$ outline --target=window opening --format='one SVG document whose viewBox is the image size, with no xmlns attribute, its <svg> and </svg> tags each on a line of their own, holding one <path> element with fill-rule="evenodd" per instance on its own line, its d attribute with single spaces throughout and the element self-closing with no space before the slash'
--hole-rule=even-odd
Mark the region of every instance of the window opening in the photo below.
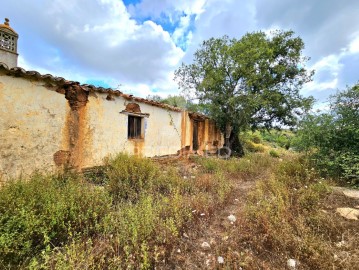
<svg viewBox="0 0 359 270">
<path fill-rule="evenodd" d="M 142 138 L 142 117 L 140 117 L 129 115 L 128 118 L 128 138 L 131 139 L 138 139 Z"/>
</svg>

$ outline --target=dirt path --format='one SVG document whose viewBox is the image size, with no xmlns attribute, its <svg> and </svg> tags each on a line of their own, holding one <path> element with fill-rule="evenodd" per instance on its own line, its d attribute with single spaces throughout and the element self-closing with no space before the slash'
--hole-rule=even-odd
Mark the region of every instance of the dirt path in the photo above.
<svg viewBox="0 0 359 270">
<path fill-rule="evenodd" d="M 250 181 L 245 181 L 241 180 L 233 181 L 234 187 L 224 207 L 215 211 L 211 217 L 202 216 L 199 221 L 196 227 L 183 233 L 180 244 L 178 246 L 171 255 L 171 260 L 166 267 L 159 269 L 215 269 L 218 264 L 218 260 L 221 260 L 220 255 L 220 247 L 226 244 L 226 242 L 231 240 L 231 232 L 234 230 L 238 230 L 237 222 L 240 217 L 240 212 L 246 201 L 247 194 L 255 186 L 255 181 L 254 179 Z M 228 217 L 232 215 L 237 221 L 232 222 Z"/>
<path fill-rule="evenodd" d="M 195 225 L 186 230 L 181 236 L 179 243 L 174 247 L 169 257 L 169 261 L 163 262 L 163 266 L 159 266 L 155 269 L 181 269 L 185 270 L 200 269 L 221 269 L 225 269 L 225 260 L 229 259 L 239 263 L 243 258 L 242 253 L 251 253 L 251 248 L 244 242 L 238 244 L 238 236 L 244 229 L 241 225 L 241 216 L 246 205 L 249 192 L 254 188 L 257 181 L 269 177 L 271 172 L 269 168 L 256 176 L 235 178 L 231 179 L 233 185 L 233 189 L 223 207 L 216 209 L 209 217 L 204 213 L 197 213 L 198 219 Z M 345 265 L 348 261 L 352 269 L 359 269 L 352 264 L 357 262 L 358 254 L 357 244 L 359 239 L 358 228 L 358 221 L 349 220 L 342 217 L 337 213 L 337 207 L 350 207 L 359 209 L 359 203 L 358 198 L 350 198 L 343 195 L 343 190 L 334 189 L 332 193 L 322 201 L 321 208 L 323 213 L 330 215 L 333 222 L 337 224 L 338 228 L 342 233 L 340 238 L 336 239 L 332 244 L 335 252 L 336 260 L 340 261 L 340 265 Z M 263 264 L 258 265 L 259 269 L 274 269 L 278 266 L 276 261 L 270 262 L 263 261 Z M 239 265 L 236 269 L 242 269 Z M 345 267 L 342 269 L 349 269 Z"/>
</svg>

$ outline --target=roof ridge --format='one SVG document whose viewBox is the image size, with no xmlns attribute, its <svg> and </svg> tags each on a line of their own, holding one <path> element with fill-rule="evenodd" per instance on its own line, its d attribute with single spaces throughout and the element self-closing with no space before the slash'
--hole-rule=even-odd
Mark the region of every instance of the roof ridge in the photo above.
<svg viewBox="0 0 359 270">
<path fill-rule="evenodd" d="M 76 81 L 69 81 L 61 77 L 54 76 L 51 74 L 45 74 L 43 75 L 37 71 L 27 71 L 20 67 L 9 68 L 4 62 L 0 62 L 0 72 L 5 70 L 6 75 L 27 78 L 35 78 L 39 80 L 49 80 L 58 86 L 71 85 L 75 84 L 80 86 L 86 91 L 92 91 L 102 93 L 106 93 L 110 96 L 120 96 L 128 100 L 136 101 L 170 110 L 179 112 L 184 110 L 184 109 L 166 104 L 161 102 L 134 96 L 131 94 L 126 94 L 119 90 L 110 88 L 99 87 L 89 84 L 81 84 Z"/>
</svg>

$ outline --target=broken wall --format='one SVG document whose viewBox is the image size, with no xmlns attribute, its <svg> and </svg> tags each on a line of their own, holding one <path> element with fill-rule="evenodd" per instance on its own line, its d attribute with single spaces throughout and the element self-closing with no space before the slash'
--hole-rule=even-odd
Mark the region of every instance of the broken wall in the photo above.
<svg viewBox="0 0 359 270">
<path fill-rule="evenodd" d="M 201 114 L 184 111 L 182 118 L 182 147 L 183 151 L 198 152 L 208 151 L 213 152 L 217 151 L 218 148 L 222 147 L 224 143 L 224 139 L 222 134 L 214 122 L 207 117 Z M 196 151 L 194 148 L 194 125 L 197 125 L 197 132 L 198 148 Z"/>
<path fill-rule="evenodd" d="M 15 177 L 32 172 L 36 169 L 43 171 L 53 171 L 56 167 L 53 156 L 55 152 L 61 149 L 63 128 L 69 108 L 67 101 L 62 94 L 57 93 L 54 89 L 50 89 L 46 87 L 46 83 L 35 80 L 0 75 L 0 177 L 6 178 L 11 177 Z"/>
<path fill-rule="evenodd" d="M 95 93 L 89 96 L 89 101 L 87 105 L 87 120 L 85 149 L 84 154 L 86 166 L 92 166 L 100 164 L 105 156 L 110 155 L 114 155 L 120 152 L 125 152 L 132 154 L 148 157 L 176 154 L 181 147 L 181 112 L 173 111 L 143 103 L 137 102 L 142 114 L 148 115 L 148 117 L 143 117 L 144 138 L 140 139 L 128 139 L 128 115 L 124 113 L 127 105 L 134 102 L 121 97 L 116 97 L 109 99 L 107 94 L 103 93 Z"/>
<path fill-rule="evenodd" d="M 116 91 L 84 85 L 49 75 L 42 75 L 33 71 L 25 71 L 21 68 L 9 69 L 0 66 L 0 180 L 29 174 L 37 170 L 44 172 L 68 169 L 80 170 L 86 167 L 101 165 L 104 158 L 121 152 L 148 157 L 170 155 L 175 155 L 181 152 L 191 153 L 193 149 L 193 138 L 194 122 L 198 127 L 198 151 L 215 151 L 223 145 L 223 137 L 213 122 L 203 115 L 191 113 L 157 102 L 135 97 Z M 129 116 L 141 119 L 141 136 L 134 138 L 129 138 Z"/>
<path fill-rule="evenodd" d="M 102 164 L 104 157 L 122 152 L 149 157 L 176 154 L 181 147 L 181 130 L 182 112 L 134 101 L 128 96 L 122 97 L 120 93 L 110 98 L 108 93 L 100 93 L 82 86 L 77 83 L 62 81 L 57 85 L 52 77 L 48 81 L 31 76 L 24 78 L 20 69 L 20 76 L 16 73 L 12 76 L 0 73 L 0 176 L 4 179 L 26 175 L 36 170 L 44 172 L 68 168 L 79 170 L 83 168 Z M 128 139 L 128 115 L 121 112 L 128 110 L 128 104 L 135 104 L 144 116 L 143 121 L 144 137 L 140 139 Z"/>
</svg>

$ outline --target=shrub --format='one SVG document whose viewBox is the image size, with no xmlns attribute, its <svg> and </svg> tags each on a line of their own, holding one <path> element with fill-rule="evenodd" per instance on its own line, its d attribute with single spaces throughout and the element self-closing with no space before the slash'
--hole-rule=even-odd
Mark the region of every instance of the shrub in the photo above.
<svg viewBox="0 0 359 270">
<path fill-rule="evenodd" d="M 276 151 L 272 149 L 269 151 L 270 156 L 274 157 L 275 158 L 279 158 L 280 156 L 280 154 Z"/>
<path fill-rule="evenodd" d="M 82 183 L 79 178 L 60 176 L 46 176 L 37 174 L 32 176 L 28 181 L 20 180 L 7 183 L 1 188 L 0 197 L 0 265 L 15 267 L 25 263 L 38 254 L 43 250 L 49 250 L 56 246 L 61 246 L 74 237 L 91 236 L 100 230 L 102 219 L 110 212 L 110 197 L 101 189 L 92 187 L 88 184 Z"/>
<path fill-rule="evenodd" d="M 258 144 L 262 143 L 262 139 L 260 134 L 254 133 L 252 136 L 251 141 L 257 144 Z"/>
<path fill-rule="evenodd" d="M 305 151 L 312 160 L 314 165 L 325 175 L 337 178 L 342 178 L 346 180 L 352 180 L 354 185 L 358 181 L 359 155 L 359 82 L 355 86 L 349 87 L 345 90 L 338 93 L 330 98 L 330 105 L 331 109 L 329 112 L 315 115 L 308 115 L 301 123 L 299 127 L 298 135 L 295 141 L 296 148 L 301 151 Z"/>
<path fill-rule="evenodd" d="M 244 144 L 245 151 L 246 150 L 250 152 L 258 152 L 262 153 L 265 152 L 266 148 L 265 146 L 261 144 L 257 144 L 251 141 L 246 141 Z"/>
<path fill-rule="evenodd" d="M 268 130 L 264 130 L 260 132 L 262 136 L 264 141 L 268 142 L 273 144 L 274 147 L 279 147 L 284 148 L 288 150 L 290 148 L 293 136 L 293 135 L 290 131 L 286 130 L 274 130 L 266 131 Z"/>
<path fill-rule="evenodd" d="M 204 172 L 212 173 L 217 171 L 221 169 L 223 164 L 222 160 L 221 160 L 217 158 L 208 157 L 206 158 L 198 158 L 197 161 L 202 167 L 203 165 Z"/>
<path fill-rule="evenodd" d="M 108 178 L 106 188 L 113 198 L 114 202 L 129 201 L 135 202 L 143 192 L 147 192 L 153 190 L 154 182 L 160 177 L 160 170 L 151 160 L 135 156 L 131 156 L 127 154 L 121 153 L 116 156 L 107 160 L 106 163 L 107 168 L 106 171 L 106 177 Z"/>
</svg>

